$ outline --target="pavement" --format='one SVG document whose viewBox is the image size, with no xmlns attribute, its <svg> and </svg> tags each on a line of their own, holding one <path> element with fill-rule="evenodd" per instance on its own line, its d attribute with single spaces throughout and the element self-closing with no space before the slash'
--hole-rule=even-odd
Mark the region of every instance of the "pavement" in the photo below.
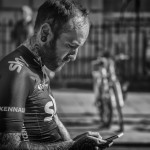
<svg viewBox="0 0 150 150">
<path fill-rule="evenodd" d="M 100 120 L 97 109 L 94 104 L 94 95 L 93 91 L 88 90 L 70 89 L 54 89 L 53 94 L 56 100 L 57 107 L 57 111 L 61 121 L 62 121 L 70 133 L 70 134 L 72 138 L 79 134 L 80 134 L 87 131 L 94 131 L 98 132 L 103 136 L 101 137 L 106 138 L 112 135 L 114 135 L 116 130 L 119 129 L 117 122 L 117 115 L 115 111 L 115 113 L 112 126 L 108 129 L 101 129 L 99 128 L 100 124 Z M 116 149 L 126 150 L 126 148 L 129 150 L 150 150 L 150 93 L 134 92 L 129 92 L 127 96 L 127 99 L 123 108 L 124 124 L 124 128 L 125 128 L 123 137 L 119 138 L 120 139 L 115 140 L 114 144 L 115 145 L 108 149 L 113 150 L 118 150 Z"/>
</svg>

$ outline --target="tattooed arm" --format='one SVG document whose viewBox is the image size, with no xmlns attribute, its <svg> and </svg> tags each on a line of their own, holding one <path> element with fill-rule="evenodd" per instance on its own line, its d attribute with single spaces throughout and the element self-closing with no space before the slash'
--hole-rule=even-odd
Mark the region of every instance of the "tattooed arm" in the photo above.
<svg viewBox="0 0 150 150">
<path fill-rule="evenodd" d="M 48 144 L 41 143 L 27 142 L 21 142 L 20 138 L 21 134 L 19 133 L 0 133 L 0 149 L 5 150 L 69 150 L 69 148 L 73 145 L 73 141 L 67 141 L 58 143 Z"/>
<path fill-rule="evenodd" d="M 101 136 L 96 132 L 88 132 L 83 134 L 82 134 L 78 136 L 73 140 L 75 141 L 67 141 L 54 143 L 48 144 L 41 143 L 27 142 L 21 142 L 20 138 L 21 134 L 19 133 L 0 133 L 0 149 L 3 150 L 100 150 L 104 149 L 112 144 L 112 142 L 108 143 L 110 145 L 105 145 L 106 143 L 106 141 L 102 140 Z"/>
</svg>

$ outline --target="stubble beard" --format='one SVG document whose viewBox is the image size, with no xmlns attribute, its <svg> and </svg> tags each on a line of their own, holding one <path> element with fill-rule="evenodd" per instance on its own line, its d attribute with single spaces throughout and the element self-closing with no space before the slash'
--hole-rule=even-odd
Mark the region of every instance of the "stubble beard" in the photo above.
<svg viewBox="0 0 150 150">
<path fill-rule="evenodd" d="M 59 60 L 56 53 L 56 39 L 54 39 L 48 44 L 43 46 L 42 55 L 41 53 L 42 59 L 42 61 L 45 66 L 52 71 L 57 71 L 57 70 L 59 67 Z"/>
</svg>

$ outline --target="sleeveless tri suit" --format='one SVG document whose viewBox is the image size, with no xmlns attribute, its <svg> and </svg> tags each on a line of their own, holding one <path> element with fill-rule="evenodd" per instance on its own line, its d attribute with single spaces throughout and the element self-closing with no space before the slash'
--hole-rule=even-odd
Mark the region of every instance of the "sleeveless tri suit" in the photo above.
<svg viewBox="0 0 150 150">
<path fill-rule="evenodd" d="M 0 61 L 0 132 L 21 132 L 23 141 L 47 142 L 52 142 L 61 141 L 62 139 L 59 133 L 58 128 L 53 118 L 56 113 L 56 105 L 54 97 L 52 95 L 50 88 L 50 80 L 47 73 L 44 68 L 45 68 L 37 58 L 24 46 L 20 46 L 14 51 L 5 57 Z"/>
</svg>

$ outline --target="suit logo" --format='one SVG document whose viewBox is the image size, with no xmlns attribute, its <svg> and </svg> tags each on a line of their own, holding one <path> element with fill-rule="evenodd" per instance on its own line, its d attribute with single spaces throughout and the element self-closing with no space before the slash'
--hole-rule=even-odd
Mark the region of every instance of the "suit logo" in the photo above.
<svg viewBox="0 0 150 150">
<path fill-rule="evenodd" d="M 24 64 L 26 64 L 28 67 L 28 65 L 25 60 L 24 60 L 22 56 L 18 57 L 20 58 L 15 58 L 15 61 L 9 61 L 7 62 L 11 65 L 9 65 L 9 70 L 12 71 L 16 70 L 18 74 L 19 72 L 20 74 L 20 72 Z"/>
<path fill-rule="evenodd" d="M 52 120 L 52 118 L 56 112 L 56 103 L 54 98 L 50 95 L 49 95 L 51 99 L 51 101 L 47 102 L 44 108 L 45 113 L 49 114 L 50 116 L 44 118 L 44 122 L 47 122 Z"/>
<path fill-rule="evenodd" d="M 45 87 L 48 88 L 48 84 L 42 83 L 44 84 L 39 84 L 38 86 L 38 90 L 44 90 Z"/>
</svg>

